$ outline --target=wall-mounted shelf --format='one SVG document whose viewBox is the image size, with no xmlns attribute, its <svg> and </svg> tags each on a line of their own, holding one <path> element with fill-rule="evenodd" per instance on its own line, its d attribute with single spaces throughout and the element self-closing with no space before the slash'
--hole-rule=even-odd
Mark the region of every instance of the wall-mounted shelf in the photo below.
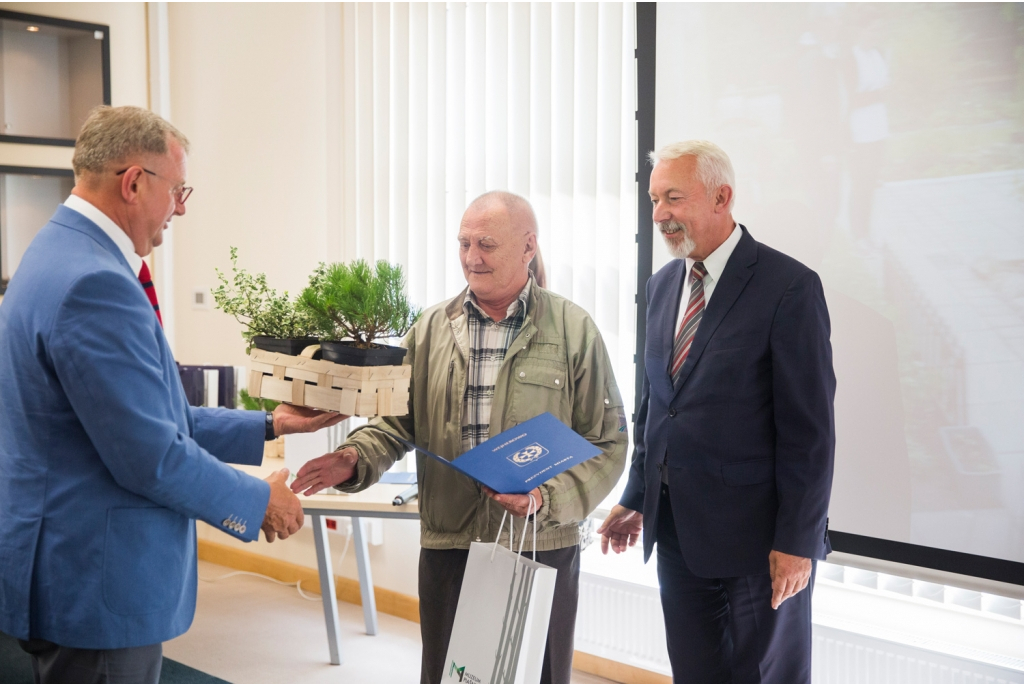
<svg viewBox="0 0 1024 685">
<path fill-rule="evenodd" d="M 110 72 L 110 32 L 107 26 L 0 10 L 0 138 L 0 142 L 72 147 L 83 122 L 91 109 L 99 105 L 111 103 Z"/>
<path fill-rule="evenodd" d="M 0 166 L 0 296 L 6 289 L 7 282 L 14 273 L 29 244 L 38 232 L 48 221 L 56 209 L 68 196 L 75 182 L 71 170 L 27 167 Z"/>
</svg>

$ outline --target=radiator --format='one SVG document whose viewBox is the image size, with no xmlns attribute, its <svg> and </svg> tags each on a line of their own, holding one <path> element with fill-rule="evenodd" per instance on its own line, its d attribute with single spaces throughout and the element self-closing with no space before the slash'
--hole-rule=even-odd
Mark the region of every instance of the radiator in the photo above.
<svg viewBox="0 0 1024 685">
<path fill-rule="evenodd" d="M 867 635 L 848 625 L 834 621 L 829 625 L 813 625 L 812 682 L 820 683 L 1024 683 L 1024 664 L 1020 660 L 931 642 L 899 634 Z M 658 673 L 670 674 L 658 589 L 584 572 L 580 579 L 580 595 L 575 641 L 575 650 Z"/>
<path fill-rule="evenodd" d="M 1020 660 L 993 655 L 975 650 L 951 647 L 926 640 L 874 637 L 854 631 L 815 623 L 813 627 L 812 670 L 812 683 L 1024 683 L 1024 672 Z"/>
<path fill-rule="evenodd" d="M 580 592 L 575 635 L 575 650 L 662 674 L 670 674 L 665 635 L 658 589 L 584 572 L 580 576 Z"/>
</svg>

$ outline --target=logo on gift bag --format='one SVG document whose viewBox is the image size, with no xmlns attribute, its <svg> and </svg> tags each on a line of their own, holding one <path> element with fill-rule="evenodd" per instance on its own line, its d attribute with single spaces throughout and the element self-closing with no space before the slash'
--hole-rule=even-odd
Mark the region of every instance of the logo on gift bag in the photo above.
<svg viewBox="0 0 1024 685">
<path fill-rule="evenodd" d="M 470 673 L 466 673 L 466 666 L 458 667 L 455 661 L 452 661 L 449 672 L 448 677 L 451 678 L 457 675 L 458 677 L 458 682 L 464 682 L 473 684 L 481 682 L 479 678 Z"/>
<path fill-rule="evenodd" d="M 549 454 L 549 450 L 538 443 L 534 443 L 521 449 L 507 458 L 513 463 L 520 466 L 524 466 L 540 459 Z"/>
</svg>

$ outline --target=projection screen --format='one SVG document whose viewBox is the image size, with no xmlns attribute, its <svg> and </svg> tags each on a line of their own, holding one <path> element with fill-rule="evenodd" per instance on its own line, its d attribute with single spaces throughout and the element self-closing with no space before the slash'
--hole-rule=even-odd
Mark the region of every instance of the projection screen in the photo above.
<svg viewBox="0 0 1024 685">
<path fill-rule="evenodd" d="M 1024 6 L 989 4 L 662 4 L 657 5 L 654 146 L 689 138 L 710 138 L 730 153 L 737 175 L 735 217 L 755 238 L 804 262 L 820 274 L 827 292 L 838 388 L 836 402 L 837 451 L 830 528 L 860 536 L 1024 563 Z M 653 236 L 653 271 L 670 260 L 658 235 Z"/>
</svg>

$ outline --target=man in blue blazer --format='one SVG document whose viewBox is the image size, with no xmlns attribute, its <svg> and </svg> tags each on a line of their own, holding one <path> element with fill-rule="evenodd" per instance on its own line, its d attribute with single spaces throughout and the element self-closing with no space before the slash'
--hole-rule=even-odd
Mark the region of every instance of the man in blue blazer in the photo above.
<svg viewBox="0 0 1024 685">
<path fill-rule="evenodd" d="M 835 378 L 833 374 L 828 313 L 819 277 L 804 265 L 758 242 L 732 218 L 733 170 L 726 153 L 709 141 L 690 141 L 670 145 L 653 154 L 650 190 L 655 222 L 675 259 L 653 276 L 647 286 L 648 314 L 643 391 L 635 431 L 635 453 L 626 490 L 600 529 L 603 550 L 623 551 L 637 541 L 642 529 L 645 561 L 657 542 L 659 581 L 674 681 L 678 682 L 811 682 L 811 592 L 815 563 L 828 553 L 827 516 L 833 468 Z"/>
<path fill-rule="evenodd" d="M 75 190 L 30 245 L 10 283 L 0 311 L 0 628 L 32 655 L 37 682 L 158 682 L 162 643 L 188 630 L 196 603 L 196 518 L 242 540 L 256 540 L 261 526 L 269 540 L 290 535 L 302 527 L 302 507 L 287 485 L 284 469 L 262 482 L 223 463 L 260 464 L 264 440 L 276 434 L 314 430 L 344 418 L 287 407 L 266 413 L 189 407 L 161 323 L 144 257 L 159 243 L 171 217 L 184 214 L 187 139 L 159 116 L 140 108 L 103 108 L 93 111 L 82 129 L 74 152 Z"/>
</svg>

